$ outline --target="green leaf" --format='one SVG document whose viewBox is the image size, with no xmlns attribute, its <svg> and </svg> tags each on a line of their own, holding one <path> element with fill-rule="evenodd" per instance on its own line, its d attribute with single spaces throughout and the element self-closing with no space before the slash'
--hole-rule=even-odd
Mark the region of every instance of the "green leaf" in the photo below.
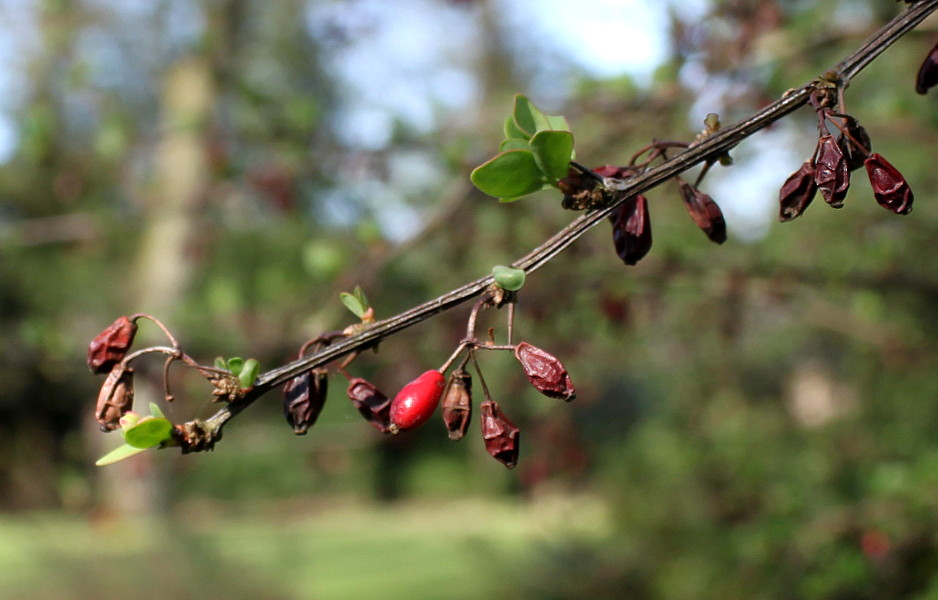
<svg viewBox="0 0 938 600">
<path fill-rule="evenodd" d="M 240 357 L 232 357 L 227 360 L 227 370 L 237 377 L 240 374 L 244 366 L 244 360 Z"/>
<path fill-rule="evenodd" d="M 513 116 L 508 116 L 504 122 L 503 129 L 506 140 L 517 140 L 526 141 L 530 139 L 531 135 L 524 132 L 516 124 Z"/>
<path fill-rule="evenodd" d="M 226 362 L 224 358 L 219 356 L 215 358 L 214 363 L 215 368 L 222 370 L 227 370 L 228 368 Z"/>
<path fill-rule="evenodd" d="M 518 94 L 515 97 L 513 115 L 513 119 L 516 126 L 523 132 L 532 137 L 538 131 L 550 129 L 550 124 L 546 116 L 524 95 Z"/>
<path fill-rule="evenodd" d="M 346 292 L 340 293 L 340 300 L 354 315 L 360 319 L 365 313 L 367 309 L 363 304 L 360 299 L 352 294 Z"/>
<path fill-rule="evenodd" d="M 370 305 L 366 296 L 364 292 L 360 286 L 356 285 L 353 291 L 353 295 L 360 301 L 361 305 L 365 307 L 366 311 Z"/>
<path fill-rule="evenodd" d="M 259 372 L 259 364 L 257 360 L 252 358 L 250 358 L 245 361 L 242 369 L 238 376 L 239 382 L 242 388 L 246 389 L 253 386 Z"/>
<path fill-rule="evenodd" d="M 473 170 L 470 176 L 472 183 L 483 192 L 489 195 L 503 199 L 520 197 L 538 191 L 543 188 L 545 181 L 544 177 L 536 162 L 533 153 L 527 150 L 511 150 L 506 152 L 502 152 Z"/>
<path fill-rule="evenodd" d="M 565 117 L 561 115 L 555 116 L 549 116 L 549 114 L 546 118 L 549 126 L 548 130 L 567 131 L 571 131 L 568 123 Z"/>
<path fill-rule="evenodd" d="M 172 423 L 164 418 L 144 417 L 137 424 L 123 430 L 125 442 L 132 447 L 144 449 L 153 447 L 171 439 L 171 433 L 173 429 Z"/>
<path fill-rule="evenodd" d="M 159 418 L 165 418 L 165 416 L 159 407 L 155 403 L 151 402 L 149 404 L 150 412 L 151 416 Z"/>
<path fill-rule="evenodd" d="M 497 284 L 508 291 L 517 291 L 521 289 L 524 284 L 526 276 L 525 272 L 521 269 L 514 268 L 501 265 L 498 265 L 492 268 L 492 274 Z"/>
<path fill-rule="evenodd" d="M 527 140 L 519 139 L 506 139 L 499 145 L 499 152 L 503 152 L 513 150 L 530 150 L 529 142 Z"/>
<path fill-rule="evenodd" d="M 545 175 L 554 181 L 567 176 L 574 145 L 573 134 L 567 131 L 558 131 L 549 130 L 541 131 L 534 135 L 530 141 L 530 147 L 537 165 Z"/>
<path fill-rule="evenodd" d="M 130 457 L 145 451 L 148 448 L 138 448 L 125 444 L 124 444 L 107 453 L 107 454 L 95 462 L 95 466 L 104 466 L 112 464 Z"/>
</svg>

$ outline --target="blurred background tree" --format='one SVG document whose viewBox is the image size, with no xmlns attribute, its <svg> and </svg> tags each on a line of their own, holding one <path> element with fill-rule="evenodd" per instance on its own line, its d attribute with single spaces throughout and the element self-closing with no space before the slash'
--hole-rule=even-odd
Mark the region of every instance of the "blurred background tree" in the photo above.
<svg viewBox="0 0 938 600">
<path fill-rule="evenodd" d="M 731 123 L 829 68 L 901 8 L 882 0 L 634 2 L 449 1 L 203 0 L 0 0 L 0 381 L 0 579 L 8 598 L 174 597 L 412 598 L 938 598 L 938 403 L 937 272 L 926 259 L 937 238 L 934 99 L 913 94 L 913 75 L 934 37 L 934 19 L 909 35 L 859 77 L 847 92 L 848 109 L 870 131 L 875 149 L 904 171 L 919 199 L 914 214 L 902 219 L 882 210 L 859 180 L 840 212 L 819 203 L 792 225 L 773 224 L 778 187 L 812 150 L 816 133 L 813 113 L 802 111 L 738 146 L 733 168 L 715 170 L 704 186 L 726 212 L 731 241 L 713 247 L 688 220 L 672 183 L 649 193 L 656 246 L 636 268 L 621 265 L 602 226 L 531 278 L 522 294 L 517 333 L 565 360 L 579 391 L 569 407 L 537 395 L 507 357 L 483 357 L 492 392 L 524 433 L 520 466 L 509 473 L 484 453 L 476 424 L 465 441 L 452 445 L 437 423 L 392 440 L 361 422 L 336 378 L 324 416 L 307 437 L 292 437 L 273 394 L 232 424 L 216 453 L 192 456 L 150 452 L 104 470 L 90 465 L 116 441 L 98 434 L 90 415 L 96 383 L 82 364 L 86 342 L 117 315 L 147 310 L 166 320 L 194 356 L 255 356 L 265 368 L 285 363 L 306 338 L 350 323 L 337 294 L 361 284 L 382 318 L 397 313 L 525 253 L 570 220 L 556 194 L 503 206 L 473 190 L 466 174 L 495 148 L 514 92 L 571 121 L 581 163 L 620 164 L 652 138 L 691 139 L 709 111 Z M 354 363 L 353 371 L 390 392 L 445 358 L 463 333 L 468 306 L 399 334 Z M 164 408 L 176 421 L 212 413 L 204 386 L 183 380 L 178 402 Z M 159 397 L 141 388 L 140 402 Z"/>
</svg>

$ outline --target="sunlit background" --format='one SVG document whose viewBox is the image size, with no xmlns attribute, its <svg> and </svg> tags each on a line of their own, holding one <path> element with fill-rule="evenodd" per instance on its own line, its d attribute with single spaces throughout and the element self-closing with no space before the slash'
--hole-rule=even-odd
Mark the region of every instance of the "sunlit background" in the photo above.
<svg viewBox="0 0 938 600">
<path fill-rule="evenodd" d="M 691 141 L 711 111 L 733 123 L 832 67 L 904 6 L 880 0 L 625 1 L 497 0 L 0 0 L 0 513 L 0 598 L 7 600 L 113 598 L 434 599 L 438 598 L 843 599 L 938 598 L 938 336 L 938 276 L 929 259 L 938 238 L 934 161 L 938 128 L 934 99 L 913 94 L 914 72 L 937 36 L 933 20 L 906 37 L 850 85 L 846 109 L 869 129 L 875 148 L 904 172 L 917 195 L 913 214 L 897 218 L 875 204 L 863 171 L 856 171 L 845 209 L 833 211 L 820 199 L 794 224 L 777 224 L 778 188 L 809 155 L 817 139 L 816 117 L 806 108 L 739 144 L 731 167 L 714 167 L 700 186 L 723 207 L 729 241 L 713 246 L 689 219 L 672 182 L 648 192 L 655 245 L 642 263 L 626 268 L 604 223 L 530 278 L 520 296 L 515 335 L 562 358 L 579 394 L 571 405 L 536 394 L 510 355 L 481 357 L 491 393 L 522 432 L 521 463 L 509 472 L 485 452 L 477 423 L 462 442 L 451 443 L 438 419 L 407 435 L 383 436 L 364 422 L 345 397 L 346 378 L 333 369 L 325 412 L 307 436 L 297 437 L 283 419 L 279 390 L 234 418 L 214 452 L 181 456 L 173 450 L 149 451 L 109 467 L 92 465 L 121 440 L 99 432 L 91 414 L 100 382 L 84 365 L 87 342 L 118 315 L 145 311 L 163 319 L 189 354 L 210 365 L 216 356 L 256 357 L 267 370 L 294 359 L 303 341 L 355 322 L 338 295 L 361 285 L 382 319 L 442 294 L 526 253 L 574 218 L 551 191 L 505 205 L 471 187 L 468 172 L 495 153 L 516 92 L 570 121 L 581 163 L 622 165 L 653 139 Z M 418 374 L 443 363 L 465 333 L 468 305 L 393 336 L 348 369 L 390 394 Z M 173 404 L 162 401 L 161 361 L 138 365 L 137 410 L 154 401 L 177 423 L 215 412 L 205 381 L 175 368 Z M 139 344 L 164 344 L 158 328 L 143 324 Z M 503 315 L 484 313 L 479 327 L 503 333 Z"/>
</svg>

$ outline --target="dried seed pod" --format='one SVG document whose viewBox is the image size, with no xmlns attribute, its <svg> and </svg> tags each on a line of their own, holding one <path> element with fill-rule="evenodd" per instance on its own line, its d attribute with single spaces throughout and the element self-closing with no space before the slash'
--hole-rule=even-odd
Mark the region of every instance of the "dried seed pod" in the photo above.
<svg viewBox="0 0 938 600">
<path fill-rule="evenodd" d="M 89 345 L 87 355 L 87 363 L 92 372 L 96 374 L 109 373 L 122 360 L 131 347 L 137 328 L 137 324 L 127 316 L 121 316 L 95 337 Z"/>
<path fill-rule="evenodd" d="M 430 418 L 438 405 L 445 386 L 445 377 L 440 371 L 433 369 L 425 372 L 402 388 L 392 402 L 390 409 L 390 430 L 393 434 L 418 427 Z"/>
<path fill-rule="evenodd" d="M 708 238 L 715 243 L 721 244 L 727 240 L 725 220 L 719 207 L 710 196 L 700 191 L 682 179 L 678 179 L 680 193 L 690 216 L 700 229 L 704 231 Z"/>
<path fill-rule="evenodd" d="M 938 43 L 930 51 L 924 60 L 917 74 L 915 89 L 918 94 L 926 94 L 928 90 L 938 84 Z"/>
<path fill-rule="evenodd" d="M 846 114 L 843 118 L 844 131 L 839 134 L 836 141 L 847 161 L 848 170 L 852 172 L 864 166 L 865 158 L 869 155 L 872 150 L 871 140 L 867 131 L 852 117 Z"/>
<path fill-rule="evenodd" d="M 914 196 L 907 182 L 901 173 L 883 157 L 877 153 L 873 153 L 864 161 L 876 201 L 883 207 L 897 214 L 904 215 L 911 212 Z"/>
<path fill-rule="evenodd" d="M 780 204 L 779 221 L 784 222 L 790 221 L 802 214 L 810 204 L 816 194 L 818 188 L 815 182 L 815 168 L 811 161 L 806 161 L 798 170 L 789 176 L 780 190 L 779 199 Z"/>
<path fill-rule="evenodd" d="M 371 383 L 361 378 L 351 378 L 347 390 L 347 395 L 353 404 L 367 421 L 383 433 L 388 433 L 390 429 L 390 411 L 391 401 Z"/>
<path fill-rule="evenodd" d="M 545 395 L 550 397 L 564 400 L 569 402 L 575 399 L 576 395 L 574 387 L 566 370 L 560 360 L 546 352 L 526 342 L 520 342 L 515 349 L 515 356 L 522 366 L 532 386 Z"/>
<path fill-rule="evenodd" d="M 820 137 L 815 164 L 815 182 L 826 202 L 834 208 L 841 208 L 850 183 L 848 164 L 844 154 L 832 135 L 828 133 Z"/>
<path fill-rule="evenodd" d="M 95 417 L 101 427 L 102 432 L 112 431 L 120 427 L 119 421 L 132 407 L 134 398 L 133 369 L 116 365 L 108 374 L 99 392 L 95 413 Z"/>
<path fill-rule="evenodd" d="M 617 254 L 627 265 L 634 265 L 648 253 L 652 245 L 652 234 L 646 198 L 639 194 L 624 201 L 622 205 L 611 215 L 613 222 L 613 239 Z"/>
<path fill-rule="evenodd" d="M 487 452 L 506 467 L 510 469 L 516 466 L 519 455 L 520 431 L 502 412 L 497 403 L 490 399 L 486 399 L 480 405 L 480 409 L 482 422 L 481 426 L 482 434 Z"/>
<path fill-rule="evenodd" d="M 469 425 L 472 410 L 471 397 L 472 378 L 470 374 L 465 370 L 461 368 L 452 373 L 442 399 L 442 416 L 450 439 L 456 441 L 462 439 Z"/>
<path fill-rule="evenodd" d="M 287 421 L 293 428 L 296 435 L 304 435 L 310 427 L 314 425 L 324 406 L 326 400 L 328 387 L 328 376 L 326 372 L 314 369 L 295 377 L 284 385 L 283 392 L 283 405 L 284 415 Z"/>
</svg>

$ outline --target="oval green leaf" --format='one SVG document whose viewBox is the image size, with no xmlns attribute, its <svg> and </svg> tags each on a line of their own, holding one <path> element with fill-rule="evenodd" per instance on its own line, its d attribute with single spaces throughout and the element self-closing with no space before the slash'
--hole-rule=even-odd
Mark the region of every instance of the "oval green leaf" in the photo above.
<svg viewBox="0 0 938 600">
<path fill-rule="evenodd" d="M 530 148 L 528 140 L 518 139 L 506 139 L 499 145 L 499 152 L 504 152 L 512 150 L 529 150 Z"/>
<path fill-rule="evenodd" d="M 123 430 L 124 439 L 127 444 L 135 448 L 146 449 L 156 446 L 170 439 L 173 428 L 172 423 L 164 418 L 152 418 L 148 417 L 143 419 L 135 425 Z"/>
<path fill-rule="evenodd" d="M 516 124 L 513 116 L 508 116 L 505 121 L 503 126 L 503 130 L 506 140 L 520 140 L 525 142 L 530 139 L 531 135 L 521 130 Z"/>
<path fill-rule="evenodd" d="M 530 147 L 537 165 L 544 174 L 553 181 L 560 179 L 567 176 L 574 145 L 574 139 L 573 134 L 567 131 L 558 131 L 549 130 L 541 131 L 534 135 L 530 141 Z"/>
<path fill-rule="evenodd" d="M 151 416 L 159 418 L 165 418 L 164 414 L 161 410 L 158 405 L 153 402 L 149 402 L 150 414 Z"/>
<path fill-rule="evenodd" d="M 244 364 L 244 360 L 240 357 L 232 357 L 227 360 L 227 370 L 234 375 L 238 376 L 243 368 Z"/>
<path fill-rule="evenodd" d="M 517 291 L 521 289 L 524 284 L 526 276 L 525 272 L 521 269 L 514 268 L 501 265 L 498 265 L 492 268 L 492 274 L 497 284 L 508 291 Z"/>
<path fill-rule="evenodd" d="M 473 170 L 470 176 L 471 181 L 478 189 L 487 194 L 499 198 L 515 198 L 536 192 L 543 188 L 545 181 L 544 177 L 531 152 L 527 150 L 510 150 L 499 154 Z"/>
<path fill-rule="evenodd" d="M 361 319 L 364 314 L 365 314 L 366 308 L 358 297 L 352 294 L 346 292 L 340 293 L 340 299 L 344 306 L 358 318 Z"/>
<path fill-rule="evenodd" d="M 148 448 L 138 448 L 125 444 L 124 444 L 111 451 L 99 459 L 95 463 L 96 466 L 104 466 L 112 464 L 130 457 L 145 451 Z"/>
<path fill-rule="evenodd" d="M 259 372 L 259 364 L 257 360 L 249 357 L 244 363 L 243 368 L 239 374 L 238 377 L 241 387 L 245 389 L 253 387 L 255 381 Z"/>
<path fill-rule="evenodd" d="M 546 116 L 524 95 L 518 94 L 515 97 L 513 115 L 513 119 L 516 126 L 523 132 L 532 137 L 538 131 L 550 129 L 550 124 Z"/>
</svg>

